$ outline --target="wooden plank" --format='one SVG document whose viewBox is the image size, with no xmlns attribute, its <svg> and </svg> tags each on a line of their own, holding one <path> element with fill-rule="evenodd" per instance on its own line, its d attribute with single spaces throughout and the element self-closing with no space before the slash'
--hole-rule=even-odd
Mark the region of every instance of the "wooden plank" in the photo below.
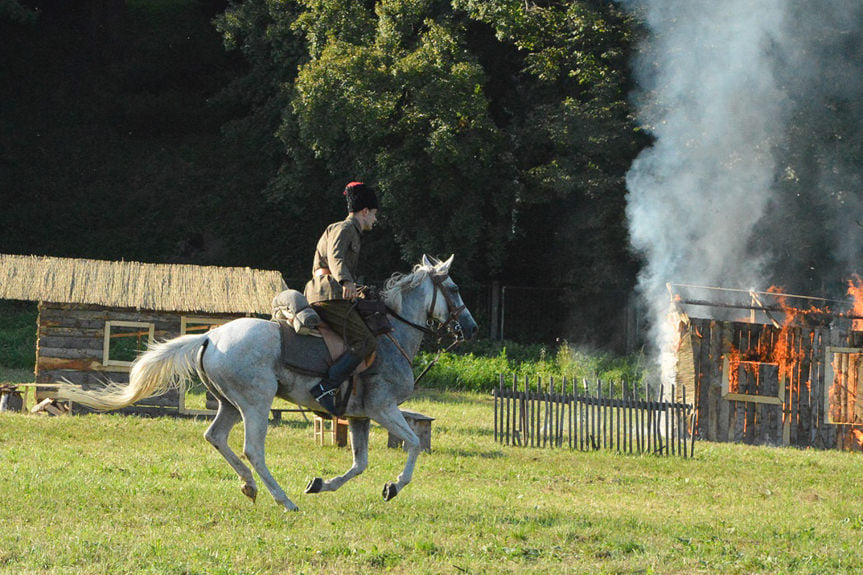
<svg viewBox="0 0 863 575">
<path fill-rule="evenodd" d="M 181 315 L 175 312 L 162 312 L 147 310 L 139 310 L 120 308 L 70 309 L 58 309 L 54 307 L 44 307 L 39 314 L 47 322 L 59 322 L 63 325 L 71 321 L 75 322 L 82 321 L 86 322 L 99 321 L 129 321 L 177 323 L 178 327 Z"/>
<path fill-rule="evenodd" d="M 44 358 L 93 360 L 101 363 L 102 355 L 102 348 L 81 349 L 77 348 L 70 349 L 62 348 L 52 348 L 40 347 L 38 351 L 39 361 Z"/>
<path fill-rule="evenodd" d="M 39 341 L 40 351 L 44 348 L 51 349 L 51 348 L 62 349 L 102 349 L 104 340 L 104 334 L 100 334 L 95 337 L 55 336 L 40 336 Z"/>
<path fill-rule="evenodd" d="M 95 371 L 106 371 L 105 366 L 102 365 L 100 360 L 92 358 L 75 359 L 39 356 L 36 367 L 37 375 L 43 371 L 62 370 Z"/>
<path fill-rule="evenodd" d="M 815 329 L 812 345 L 812 360 L 810 366 L 811 387 L 810 392 L 807 427 L 808 437 L 807 446 L 825 446 L 822 441 L 820 427 L 823 420 L 825 405 L 823 399 L 823 395 L 825 387 L 824 374 L 823 355 L 825 342 L 824 335 L 821 330 Z"/>
<path fill-rule="evenodd" d="M 705 366 L 707 365 L 706 358 L 709 345 L 709 324 L 701 319 L 697 325 L 693 327 L 692 334 L 692 339 L 695 379 L 695 384 L 691 392 L 687 393 L 685 389 L 681 391 L 681 402 L 683 397 L 687 395 L 694 400 L 697 410 L 698 417 L 697 422 L 698 426 L 702 425 L 701 414 L 701 398 L 706 396 L 706 389 L 704 386 L 705 377 L 704 372 Z"/>
<path fill-rule="evenodd" d="M 104 328 L 93 328 L 67 327 L 43 325 L 39 325 L 39 332 L 40 338 L 49 337 L 79 337 L 104 338 Z"/>
<path fill-rule="evenodd" d="M 126 383 L 128 380 L 128 373 L 118 373 L 85 371 L 49 370 L 39 372 L 39 383 L 59 382 L 64 380 L 77 385 L 97 385 L 103 383 L 106 379 L 118 383 Z"/>
<path fill-rule="evenodd" d="M 711 432 L 707 439 L 717 441 L 729 441 L 729 415 L 730 407 L 727 402 L 722 401 L 722 390 L 727 384 L 723 377 L 722 364 L 725 355 L 730 351 L 732 331 L 726 322 L 711 322 L 711 336 L 709 356 L 709 378 L 710 382 L 709 393 L 709 404 L 711 412 Z"/>
</svg>

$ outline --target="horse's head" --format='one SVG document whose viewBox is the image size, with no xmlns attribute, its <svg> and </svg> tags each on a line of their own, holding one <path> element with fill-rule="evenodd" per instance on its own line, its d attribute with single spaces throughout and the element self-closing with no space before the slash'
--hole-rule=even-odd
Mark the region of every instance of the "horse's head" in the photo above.
<svg viewBox="0 0 863 575">
<path fill-rule="evenodd" d="M 428 270 L 428 277 L 432 285 L 431 293 L 427 297 L 427 312 L 429 317 L 441 323 L 443 327 L 452 331 L 458 336 L 462 336 L 466 339 L 470 339 L 476 335 L 478 327 L 474 319 L 461 298 L 458 287 L 449 276 L 449 270 L 454 258 L 454 254 L 446 261 L 442 261 L 423 255 L 422 265 Z"/>
</svg>

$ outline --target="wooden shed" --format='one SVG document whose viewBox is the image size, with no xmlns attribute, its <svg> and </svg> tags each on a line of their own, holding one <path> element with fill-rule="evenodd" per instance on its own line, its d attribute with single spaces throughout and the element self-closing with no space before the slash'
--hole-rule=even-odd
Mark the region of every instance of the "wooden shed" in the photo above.
<svg viewBox="0 0 863 575">
<path fill-rule="evenodd" d="M 863 327 L 852 302 L 788 295 L 779 293 L 672 285 L 672 316 L 678 328 L 676 386 L 695 399 L 697 413 L 696 434 L 703 439 L 759 444 L 860 450 L 863 445 Z"/>
<path fill-rule="evenodd" d="M 151 342 L 190 333 L 199 333 L 238 317 L 260 315 L 269 317 L 272 298 L 286 287 L 280 272 L 245 268 L 143 263 L 13 255 L 0 255 L 0 299 L 38 301 L 37 339 L 35 377 L 36 383 L 51 383 L 63 379 L 82 386 L 101 386 L 106 381 L 127 382 L 132 359 Z M 185 400 L 176 391 L 137 403 L 130 411 L 174 410 L 186 411 Z"/>
</svg>

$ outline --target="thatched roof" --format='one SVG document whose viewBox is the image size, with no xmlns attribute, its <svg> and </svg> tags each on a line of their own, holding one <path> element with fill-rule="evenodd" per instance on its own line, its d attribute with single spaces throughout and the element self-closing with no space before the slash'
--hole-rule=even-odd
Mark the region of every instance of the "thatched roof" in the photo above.
<svg viewBox="0 0 863 575">
<path fill-rule="evenodd" d="M 163 311 L 222 313 L 270 313 L 271 298 L 287 287 L 278 271 L 255 270 L 247 268 L 142 263 L 0 254 L 0 299 L 32 300 L 59 303 L 75 303 Z"/>
</svg>

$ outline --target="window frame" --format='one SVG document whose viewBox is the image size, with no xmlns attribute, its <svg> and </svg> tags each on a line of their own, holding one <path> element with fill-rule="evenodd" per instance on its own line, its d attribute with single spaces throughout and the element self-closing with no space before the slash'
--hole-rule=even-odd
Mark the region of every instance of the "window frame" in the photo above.
<svg viewBox="0 0 863 575">
<path fill-rule="evenodd" d="M 110 355 L 112 327 L 121 327 L 144 328 L 148 331 L 147 348 L 154 342 L 155 328 L 155 324 L 151 322 L 132 321 L 124 320 L 106 320 L 104 328 L 102 366 L 130 367 L 134 361 L 111 359 Z"/>
<path fill-rule="evenodd" d="M 727 355 L 723 358 L 721 375 L 722 389 L 722 398 L 729 401 L 739 401 L 768 404 L 777 405 L 783 405 L 784 401 L 786 382 L 786 376 L 779 370 L 777 375 L 778 379 L 778 389 L 776 395 L 760 395 L 731 392 L 730 388 L 731 382 L 730 360 Z M 763 362 L 746 360 L 745 363 L 776 365 L 778 370 L 779 364 L 776 362 Z"/>
<path fill-rule="evenodd" d="M 823 422 L 826 424 L 860 426 L 860 422 L 834 421 L 831 416 L 831 411 L 830 392 L 835 382 L 835 376 L 833 364 L 833 359 L 836 354 L 858 355 L 863 365 L 863 348 L 834 346 L 827 346 L 825 349 L 824 364 L 824 380 L 823 391 L 824 397 Z M 860 385 L 862 379 L 858 377 L 858 391 L 863 391 L 863 386 Z"/>
<path fill-rule="evenodd" d="M 185 335 L 189 334 L 188 329 L 188 325 L 199 325 L 220 326 L 232 321 L 232 319 L 220 318 L 211 318 L 203 316 L 181 316 L 181 327 L 180 334 Z M 195 334 L 199 332 L 191 332 Z"/>
</svg>

